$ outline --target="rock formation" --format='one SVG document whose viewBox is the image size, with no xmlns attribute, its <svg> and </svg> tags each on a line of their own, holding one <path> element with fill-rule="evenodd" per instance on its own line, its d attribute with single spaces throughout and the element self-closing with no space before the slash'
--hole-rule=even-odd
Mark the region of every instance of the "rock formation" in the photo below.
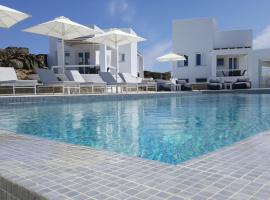
<svg viewBox="0 0 270 200">
<path fill-rule="evenodd" d="M 16 47 L 8 47 L 4 49 L 0 49 L 0 67 L 14 67 L 16 70 L 19 79 L 28 79 L 28 75 L 31 74 L 35 73 L 35 69 L 38 68 L 47 68 L 47 55 L 45 54 L 37 54 L 39 55 L 30 54 L 28 48 Z"/>
</svg>

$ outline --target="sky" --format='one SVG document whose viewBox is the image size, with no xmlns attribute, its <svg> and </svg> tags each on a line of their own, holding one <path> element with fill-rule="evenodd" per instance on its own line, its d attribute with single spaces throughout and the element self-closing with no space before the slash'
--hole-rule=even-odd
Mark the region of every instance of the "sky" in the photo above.
<svg viewBox="0 0 270 200">
<path fill-rule="evenodd" d="M 116 28 L 131 27 L 138 35 L 147 39 L 146 41 L 139 44 L 139 50 L 144 56 L 145 66 L 145 70 L 158 71 L 163 72 L 171 70 L 171 63 L 158 63 L 155 58 L 172 51 L 172 21 L 176 19 L 196 18 L 205 17 L 215 17 L 217 21 L 217 27 L 219 31 L 225 30 L 244 29 L 252 29 L 254 37 L 254 48 L 266 48 L 270 47 L 270 0 L 75 0 L 0 0 L 0 4 L 25 12 L 31 15 L 32 17 L 17 24 L 9 29 L 0 29 L 0 49 L 9 46 L 28 47 L 32 53 L 48 53 L 48 37 L 22 32 L 21 30 L 37 24 L 51 20 L 59 16 L 65 16 L 76 22 L 86 25 L 90 25 L 94 24 L 102 28 Z"/>
</svg>

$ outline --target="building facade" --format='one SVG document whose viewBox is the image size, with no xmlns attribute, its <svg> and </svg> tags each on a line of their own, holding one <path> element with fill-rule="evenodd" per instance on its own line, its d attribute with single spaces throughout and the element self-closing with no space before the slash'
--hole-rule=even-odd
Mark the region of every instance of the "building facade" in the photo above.
<svg viewBox="0 0 270 200">
<path fill-rule="evenodd" d="M 116 72 L 116 50 L 102 44 L 93 43 L 85 42 L 85 40 L 93 36 L 86 37 L 70 40 L 66 40 L 64 45 L 65 51 L 65 64 L 62 63 L 62 53 L 61 40 L 51 37 L 49 39 L 49 43 L 48 66 L 54 69 L 57 69 L 57 67 L 65 65 L 65 67 L 71 69 L 75 68 L 79 70 L 81 74 L 88 73 L 97 73 L 100 71 L 104 72 L 109 71 L 113 74 Z M 143 63 L 143 57 L 138 51 L 137 43 L 130 43 L 132 44 L 124 45 L 119 47 L 119 72 L 125 73 L 129 73 L 136 77 L 138 76 L 143 77 L 143 72 L 144 68 Z M 130 28 L 123 28 L 122 31 L 132 34 L 137 34 Z M 101 30 L 98 26 L 91 26 L 91 28 Z M 102 31 L 106 32 L 108 30 L 102 30 Z"/>
<path fill-rule="evenodd" d="M 185 56 L 187 60 L 177 62 L 173 64 L 172 73 L 172 77 L 180 79 L 184 79 L 190 82 L 206 82 L 210 79 L 219 79 L 222 81 L 235 81 L 239 78 L 248 78 L 252 83 L 252 87 L 261 87 L 261 72 L 262 67 L 268 65 L 270 58 L 270 49 L 256 50 L 253 49 L 253 34 L 252 30 L 241 30 L 221 31 L 217 31 L 216 22 L 215 18 L 203 18 L 201 19 L 193 19 L 177 20 L 173 21 L 173 51 Z"/>
</svg>

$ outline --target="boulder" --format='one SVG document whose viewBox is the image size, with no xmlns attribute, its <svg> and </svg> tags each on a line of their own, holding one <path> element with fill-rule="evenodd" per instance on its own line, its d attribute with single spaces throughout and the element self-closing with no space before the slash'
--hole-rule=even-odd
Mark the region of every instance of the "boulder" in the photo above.
<svg viewBox="0 0 270 200">
<path fill-rule="evenodd" d="M 20 47 L 8 47 L 4 49 L 0 49 L 0 67 L 14 67 L 15 69 L 18 73 L 18 77 L 22 79 L 27 79 L 27 76 L 35 71 L 36 68 L 47 68 L 47 55 L 45 54 L 40 54 L 36 55 L 34 54 L 30 54 L 28 48 Z"/>
</svg>

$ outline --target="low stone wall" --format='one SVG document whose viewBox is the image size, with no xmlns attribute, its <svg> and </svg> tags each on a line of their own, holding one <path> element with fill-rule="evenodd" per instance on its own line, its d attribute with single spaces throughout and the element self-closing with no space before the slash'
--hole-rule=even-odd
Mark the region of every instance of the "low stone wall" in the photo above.
<svg viewBox="0 0 270 200">
<path fill-rule="evenodd" d="M 23 187 L 18 185 L 18 184 L 13 183 L 10 181 L 2 177 L 0 177 L 0 200 L 47 200 L 47 198 L 41 196 L 34 192 L 28 190 Z"/>
</svg>

